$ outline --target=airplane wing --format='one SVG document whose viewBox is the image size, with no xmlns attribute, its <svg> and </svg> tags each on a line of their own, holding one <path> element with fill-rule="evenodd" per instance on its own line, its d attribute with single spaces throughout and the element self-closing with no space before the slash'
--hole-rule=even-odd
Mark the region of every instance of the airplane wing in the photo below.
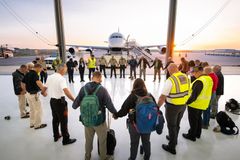
<svg viewBox="0 0 240 160">
<path fill-rule="evenodd" d="M 143 49 L 150 48 L 155 48 L 153 47 L 159 48 L 166 47 L 166 45 L 147 45 L 145 46 L 138 46 L 141 48 L 145 48 Z"/>
<path fill-rule="evenodd" d="M 88 45 L 90 46 L 80 45 L 74 45 L 66 44 L 68 45 L 64 45 L 68 47 L 79 48 L 83 48 L 95 50 L 109 50 L 109 47 L 105 46 L 92 46 Z"/>
</svg>

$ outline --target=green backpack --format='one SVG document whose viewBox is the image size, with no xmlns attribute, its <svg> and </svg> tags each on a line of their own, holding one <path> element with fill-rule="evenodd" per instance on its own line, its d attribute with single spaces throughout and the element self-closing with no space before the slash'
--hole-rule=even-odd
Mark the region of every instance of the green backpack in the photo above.
<svg viewBox="0 0 240 160">
<path fill-rule="evenodd" d="M 96 95 L 101 86 L 102 85 L 99 85 L 92 94 L 89 94 L 86 89 L 86 87 L 84 87 L 84 91 L 85 95 L 82 101 L 81 100 L 80 109 L 80 120 L 83 124 L 83 125 L 87 127 L 91 127 L 100 125 L 103 121 L 103 115 L 101 110 L 100 107 L 99 101 L 97 96 Z"/>
</svg>

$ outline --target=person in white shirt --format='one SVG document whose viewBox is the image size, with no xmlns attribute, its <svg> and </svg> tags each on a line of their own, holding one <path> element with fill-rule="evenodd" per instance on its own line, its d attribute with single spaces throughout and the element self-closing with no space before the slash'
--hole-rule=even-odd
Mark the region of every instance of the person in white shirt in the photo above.
<svg viewBox="0 0 240 160">
<path fill-rule="evenodd" d="M 68 132 L 67 121 L 68 123 L 68 112 L 67 103 L 65 99 L 65 95 L 74 102 L 74 98 L 72 94 L 67 87 L 66 79 L 62 76 L 66 73 L 67 69 L 67 65 L 62 63 L 57 66 L 57 72 L 49 76 L 46 83 L 47 89 L 48 94 L 51 99 L 50 100 L 50 107 L 51 105 L 53 119 L 52 120 L 53 132 L 54 142 L 58 141 L 58 140 L 61 136 L 59 133 L 59 124 L 60 122 L 62 136 L 63 136 L 62 144 L 65 145 L 73 143 L 77 140 L 75 139 L 70 139 L 70 136 Z"/>
</svg>

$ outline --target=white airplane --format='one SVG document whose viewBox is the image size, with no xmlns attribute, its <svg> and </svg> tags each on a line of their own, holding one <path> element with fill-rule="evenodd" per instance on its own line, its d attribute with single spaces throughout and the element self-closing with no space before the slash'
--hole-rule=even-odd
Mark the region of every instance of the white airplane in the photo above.
<svg viewBox="0 0 240 160">
<path fill-rule="evenodd" d="M 82 49 L 79 48 L 84 48 L 86 52 L 87 51 L 91 52 L 94 50 L 105 50 L 109 53 L 122 54 L 122 51 L 130 51 L 137 48 L 139 51 L 139 49 L 148 53 L 149 54 L 151 54 L 151 52 L 150 48 L 157 48 L 159 53 L 161 54 L 165 54 L 166 50 L 166 45 L 153 45 L 141 46 L 137 46 L 135 41 L 129 41 L 129 34 L 126 40 L 123 35 L 119 32 L 115 32 L 111 34 L 108 39 L 108 47 L 106 46 L 95 46 L 77 45 L 65 45 L 69 47 L 68 51 L 72 54 L 74 54 L 78 51 Z"/>
</svg>

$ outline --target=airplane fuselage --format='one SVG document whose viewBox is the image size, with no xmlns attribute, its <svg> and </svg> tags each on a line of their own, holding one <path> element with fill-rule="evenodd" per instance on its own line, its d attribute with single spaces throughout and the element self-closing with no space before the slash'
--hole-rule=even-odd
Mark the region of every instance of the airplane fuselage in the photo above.
<svg viewBox="0 0 240 160">
<path fill-rule="evenodd" d="M 124 37 L 121 33 L 117 32 L 113 33 L 109 36 L 108 42 L 109 44 L 109 49 L 112 51 L 122 51 L 122 50 L 125 46 L 126 41 L 125 41 Z"/>
</svg>

